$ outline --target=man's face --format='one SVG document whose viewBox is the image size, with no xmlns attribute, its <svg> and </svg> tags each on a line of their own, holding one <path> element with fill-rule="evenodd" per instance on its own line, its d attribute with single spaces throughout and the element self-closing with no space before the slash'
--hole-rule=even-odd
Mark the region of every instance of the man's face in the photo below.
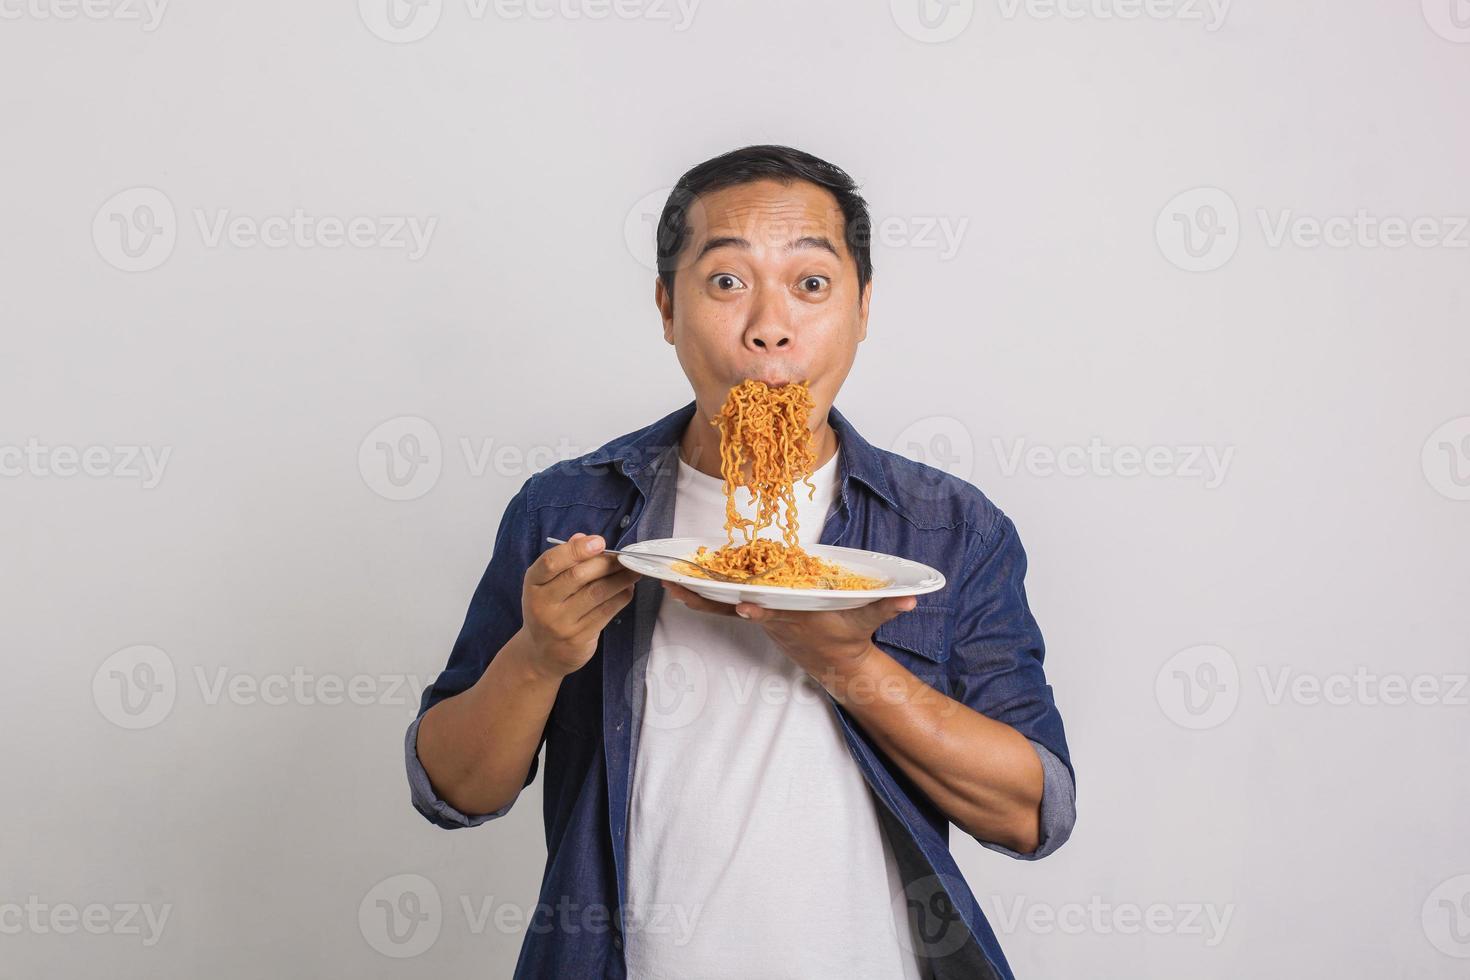
<svg viewBox="0 0 1470 980">
<path fill-rule="evenodd" d="M 813 425 L 821 424 L 846 377 L 866 332 L 871 283 L 859 295 L 856 264 L 844 241 L 843 216 L 835 198 L 826 190 L 805 181 L 781 182 L 762 180 L 701 195 L 689 211 L 690 235 L 680 256 L 671 304 L 660 279 L 655 296 L 663 318 L 665 340 L 674 346 L 704 416 L 716 415 L 730 389 L 748 377 L 769 383 L 808 380 L 814 404 Z"/>
</svg>

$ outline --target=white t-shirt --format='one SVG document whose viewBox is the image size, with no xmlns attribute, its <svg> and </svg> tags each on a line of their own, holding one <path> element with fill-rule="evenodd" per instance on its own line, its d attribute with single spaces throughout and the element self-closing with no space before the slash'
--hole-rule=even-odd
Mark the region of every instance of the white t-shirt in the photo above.
<svg viewBox="0 0 1470 980">
<path fill-rule="evenodd" d="M 628 847 L 629 919 L 624 948 L 633 980 L 873 978 L 918 980 L 921 975 L 902 895 L 902 880 L 873 795 L 844 740 L 839 721 L 820 686 L 774 645 L 757 623 L 695 611 L 665 596 L 654 630 L 645 681 L 646 698 L 633 776 Z M 681 461 L 672 536 L 720 536 L 725 522 L 723 483 Z M 836 493 L 838 453 L 812 475 L 816 499 L 797 481 L 798 539 L 804 545 L 816 544 Z M 735 497 L 742 516 L 755 517 L 745 489 Z M 774 525 L 761 536 L 781 539 Z"/>
</svg>

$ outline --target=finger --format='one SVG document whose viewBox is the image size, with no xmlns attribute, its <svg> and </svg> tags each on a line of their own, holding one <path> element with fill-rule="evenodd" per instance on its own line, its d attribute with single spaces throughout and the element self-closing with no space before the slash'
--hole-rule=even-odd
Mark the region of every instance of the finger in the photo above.
<svg viewBox="0 0 1470 980">
<path fill-rule="evenodd" d="M 917 604 L 917 598 L 913 596 L 883 598 L 860 609 L 869 614 L 868 618 L 874 629 L 901 614 L 912 610 Z"/>
<path fill-rule="evenodd" d="M 885 601 L 889 603 L 893 616 L 906 612 L 911 611 L 916 608 L 918 601 L 916 596 L 903 596 L 891 598 Z"/>
<path fill-rule="evenodd" d="M 617 572 L 599 578 L 584 586 L 562 603 L 567 615 L 578 621 L 609 598 L 626 589 L 634 587 L 640 576 L 635 572 L 620 568 Z"/>
<path fill-rule="evenodd" d="M 592 557 L 583 559 L 563 572 L 550 582 L 540 588 L 549 600 L 559 603 L 569 601 L 576 593 L 590 584 L 622 570 L 624 566 L 613 556 L 597 555 Z"/>
<path fill-rule="evenodd" d="M 875 630 L 879 626 L 903 612 L 909 611 L 916 606 L 917 600 L 911 596 L 905 597 L 892 597 L 872 602 L 851 611 L 871 630 Z M 753 622 L 769 622 L 792 618 L 790 611 L 765 608 L 754 603 L 742 602 L 735 606 L 736 614 Z"/>
<path fill-rule="evenodd" d="M 735 614 L 753 622 L 768 622 L 783 617 L 784 611 L 769 609 L 750 602 L 740 602 L 733 607 Z"/>
<path fill-rule="evenodd" d="M 635 591 L 633 585 L 628 585 L 603 601 L 593 608 L 577 622 L 579 626 L 598 632 L 605 628 L 612 618 L 621 609 L 632 599 Z"/>
<path fill-rule="evenodd" d="M 580 562 L 600 553 L 604 543 L 602 537 L 578 532 L 567 539 L 566 543 L 554 546 L 541 554 L 527 570 L 527 580 L 531 585 L 544 586 Z"/>
<path fill-rule="evenodd" d="M 615 557 L 599 556 L 586 559 L 564 572 L 550 583 L 542 588 L 543 593 L 550 601 L 561 603 L 574 601 L 578 593 L 593 584 L 625 570 Z"/>
<path fill-rule="evenodd" d="M 678 584 L 663 580 L 662 584 L 673 598 L 694 610 L 718 615 L 731 616 L 735 615 L 734 607 L 730 604 L 708 599 Z"/>
</svg>

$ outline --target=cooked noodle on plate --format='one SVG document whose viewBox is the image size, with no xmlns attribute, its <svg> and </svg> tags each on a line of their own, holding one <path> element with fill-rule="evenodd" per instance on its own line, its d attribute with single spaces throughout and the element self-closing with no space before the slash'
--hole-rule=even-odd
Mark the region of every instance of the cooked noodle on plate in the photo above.
<svg viewBox="0 0 1470 980">
<path fill-rule="evenodd" d="M 816 459 L 807 422 L 814 404 L 806 381 L 771 387 L 758 380 L 748 379 L 730 390 L 719 415 L 710 422 L 721 429 L 721 468 L 726 500 L 726 544 L 715 550 L 701 545 L 689 559 L 706 569 L 744 579 L 758 577 L 759 584 L 787 588 L 865 590 L 885 587 L 885 580 L 860 575 L 806 552 L 799 543 L 795 481 L 802 480 L 808 488 L 808 500 L 814 499 L 815 487 L 809 480 Z M 736 490 L 746 486 L 757 512 L 754 520 L 741 517 L 735 499 Z M 774 523 L 781 533 L 782 541 L 757 536 Z M 751 462 L 750 483 L 743 482 L 743 464 Z M 691 570 L 690 576 L 710 578 Z M 738 529 L 743 542 L 735 544 Z"/>
</svg>

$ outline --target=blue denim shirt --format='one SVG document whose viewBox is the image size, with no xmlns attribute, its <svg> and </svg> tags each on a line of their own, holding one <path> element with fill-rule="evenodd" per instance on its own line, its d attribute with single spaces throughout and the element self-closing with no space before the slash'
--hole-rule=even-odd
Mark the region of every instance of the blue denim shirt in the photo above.
<svg viewBox="0 0 1470 980">
<path fill-rule="evenodd" d="M 1035 860 L 1062 846 L 1075 820 L 1074 777 L 1062 722 L 1043 671 L 1044 643 L 1023 590 L 1027 559 L 1012 521 L 972 485 L 945 472 L 871 446 L 834 406 L 828 415 L 840 456 L 837 494 L 819 541 L 917 559 L 944 572 L 948 584 L 876 630 L 873 641 L 926 684 L 1019 731 L 1035 745 L 1045 773 L 1041 845 L 1025 855 L 981 839 L 985 847 L 1024 860 Z M 655 579 L 640 579 L 633 599 L 608 625 L 590 662 L 563 680 L 541 739 L 545 752 L 543 815 L 548 853 L 538 903 L 530 917 L 514 977 L 625 978 L 622 914 L 627 888 L 627 835 L 631 778 L 643 708 L 644 674 L 663 590 Z M 522 627 L 522 578 L 549 536 L 568 538 L 577 531 L 602 535 L 613 547 L 671 534 L 680 437 L 697 409 L 695 402 L 577 459 L 556 463 L 528 479 L 505 509 L 490 559 L 443 672 L 423 693 L 418 716 L 406 732 L 405 751 L 413 806 L 444 829 L 475 826 L 504 815 L 515 801 L 492 813 L 463 814 L 437 796 L 416 754 L 418 721 L 431 706 L 474 685 L 500 648 Z M 896 855 L 925 973 L 938 979 L 1013 978 L 999 944 L 948 848 L 949 820 L 895 763 L 882 754 L 845 708 L 826 695 L 856 762 L 880 804 L 878 810 Z M 540 766 L 539 748 L 523 783 L 531 784 Z"/>
</svg>

